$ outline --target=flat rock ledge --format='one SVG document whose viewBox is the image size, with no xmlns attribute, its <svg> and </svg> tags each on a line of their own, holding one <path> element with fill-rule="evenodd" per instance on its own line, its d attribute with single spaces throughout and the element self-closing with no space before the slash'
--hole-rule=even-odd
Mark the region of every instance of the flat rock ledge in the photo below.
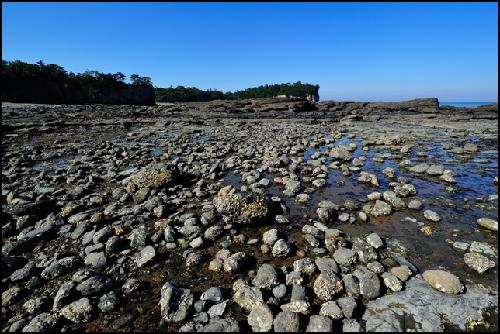
<svg viewBox="0 0 500 334">
<path fill-rule="evenodd" d="M 442 319 L 446 319 L 446 325 L 465 331 L 469 322 L 484 320 L 483 311 L 489 308 L 498 307 L 498 292 L 474 285 L 466 285 L 466 292 L 459 295 L 445 294 L 434 289 L 424 281 L 421 275 L 417 275 L 406 282 L 406 287 L 404 291 L 389 294 L 369 302 L 362 318 L 367 332 L 404 332 L 408 331 L 441 332 L 446 329 Z"/>
</svg>

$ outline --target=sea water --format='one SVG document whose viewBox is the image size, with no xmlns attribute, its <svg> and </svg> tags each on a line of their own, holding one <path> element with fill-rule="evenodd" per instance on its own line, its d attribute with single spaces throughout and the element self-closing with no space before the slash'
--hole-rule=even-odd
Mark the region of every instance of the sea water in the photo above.
<svg viewBox="0 0 500 334">
<path fill-rule="evenodd" d="M 439 104 L 440 106 L 449 105 L 447 106 L 462 107 L 467 107 L 471 108 L 481 106 L 481 105 L 494 104 L 498 102 L 441 102 L 440 100 Z"/>
</svg>

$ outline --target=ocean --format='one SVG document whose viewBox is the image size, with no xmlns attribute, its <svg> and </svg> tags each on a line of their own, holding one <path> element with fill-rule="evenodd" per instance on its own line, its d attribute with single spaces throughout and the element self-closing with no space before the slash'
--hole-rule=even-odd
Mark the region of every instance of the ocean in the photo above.
<svg viewBox="0 0 500 334">
<path fill-rule="evenodd" d="M 482 105 L 493 104 L 498 102 L 443 102 L 439 101 L 439 105 L 442 106 L 446 105 L 458 107 L 476 107 Z"/>
</svg>

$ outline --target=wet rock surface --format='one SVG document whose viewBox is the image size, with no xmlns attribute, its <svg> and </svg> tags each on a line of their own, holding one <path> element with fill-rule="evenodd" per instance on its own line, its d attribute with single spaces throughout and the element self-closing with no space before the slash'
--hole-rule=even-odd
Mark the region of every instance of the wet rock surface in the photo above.
<svg viewBox="0 0 500 334">
<path fill-rule="evenodd" d="M 327 101 L 315 103 L 293 100 L 230 101 L 149 106 L 62 106 L 2 104 L 2 315 L 4 331 L 346 331 L 398 331 L 497 330 L 498 145 L 497 114 L 493 108 L 464 109 L 438 108 L 435 101 L 420 100 L 399 104 L 355 103 Z"/>
</svg>

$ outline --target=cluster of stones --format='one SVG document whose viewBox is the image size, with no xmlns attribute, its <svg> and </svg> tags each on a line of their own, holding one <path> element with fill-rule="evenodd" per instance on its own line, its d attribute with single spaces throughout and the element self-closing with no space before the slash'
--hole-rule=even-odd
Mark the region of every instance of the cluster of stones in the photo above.
<svg viewBox="0 0 500 334">
<path fill-rule="evenodd" d="M 385 135 L 358 143 L 336 144 L 339 138 L 356 139 L 347 130 L 328 124 L 271 125 L 253 136 L 257 128 L 241 120 L 234 123 L 217 120 L 220 126 L 204 130 L 181 130 L 192 121 L 178 121 L 175 134 L 169 132 L 170 121 L 151 122 L 137 118 L 136 112 L 157 113 L 158 109 L 145 107 L 126 115 L 134 118 L 115 121 L 120 108 L 99 106 L 93 111 L 101 117 L 104 136 L 109 129 L 124 131 L 125 143 L 77 139 L 71 144 L 51 137 L 50 144 L 31 143 L 31 125 L 6 138 L 10 145 L 23 144 L 4 154 L 2 200 L 6 221 L 2 226 L 3 239 L 2 250 L 2 318 L 6 319 L 4 331 L 63 331 L 93 328 L 94 321 L 119 331 L 132 322 L 138 313 L 128 311 L 147 288 L 152 290 L 164 325 L 183 331 L 329 331 L 341 327 L 345 331 L 368 329 L 397 328 L 399 321 L 386 313 L 417 315 L 412 293 L 422 293 L 426 303 L 435 297 L 457 307 L 476 320 L 482 320 L 480 309 L 491 305 L 490 296 L 462 284 L 457 276 L 439 269 L 426 271 L 422 274 L 405 258 L 395 252 L 375 233 L 359 238 L 350 238 L 334 225 L 341 223 L 362 223 L 403 210 L 416 210 L 431 225 L 448 218 L 428 209 L 417 196 L 416 183 L 399 174 L 405 170 L 417 176 L 454 183 L 453 173 L 439 165 L 404 160 L 397 166 L 384 168 L 380 173 L 364 167 L 372 162 L 381 163 L 395 156 L 386 149 L 402 155 L 410 155 L 414 147 L 406 136 Z M 300 222 L 305 249 L 298 249 L 287 233 L 298 222 L 287 214 L 287 205 L 305 206 L 328 185 L 331 171 L 350 177 L 367 189 L 374 188 L 365 199 L 347 199 L 339 205 L 327 197 L 314 206 L 317 221 Z M 494 271 L 497 249 L 483 242 L 459 240 L 451 243 L 454 249 L 463 253 L 464 264 L 479 274 Z M 212 287 L 200 292 L 195 283 L 182 285 L 172 273 L 178 271 L 198 277 L 207 272 L 223 278 L 225 283 L 209 282 Z M 151 145 L 142 144 L 152 134 L 169 134 L 161 154 L 152 156 Z M 499 225 L 495 219 L 481 218 L 476 221 L 480 231 L 496 235 Z M 471 155 L 478 151 L 478 145 L 467 143 L 462 147 L 443 149 L 457 155 Z M 35 164 L 71 155 L 78 156 L 52 168 L 43 169 Z M 319 136 L 326 130 L 332 138 L 305 138 L 305 134 L 312 131 Z M 242 182 L 240 187 L 226 185 L 231 174 Z M 153 278 L 157 282 L 159 271 L 163 274 L 158 288 L 143 282 Z M 78 127 L 82 110 L 69 107 Z M 375 153 L 371 162 L 368 154 L 372 146 L 382 146 L 383 151 Z M 400 298 L 409 308 L 391 312 Z M 213 136 L 208 144 L 199 138 L 203 131 Z M 241 310 L 247 319 L 235 317 L 235 310 Z M 44 135 L 46 128 L 31 124 Z M 477 307 L 470 302 L 474 297 L 479 301 Z M 426 156 L 423 152 L 417 152 L 418 159 Z M 443 310 L 433 310 L 435 316 Z"/>
</svg>

